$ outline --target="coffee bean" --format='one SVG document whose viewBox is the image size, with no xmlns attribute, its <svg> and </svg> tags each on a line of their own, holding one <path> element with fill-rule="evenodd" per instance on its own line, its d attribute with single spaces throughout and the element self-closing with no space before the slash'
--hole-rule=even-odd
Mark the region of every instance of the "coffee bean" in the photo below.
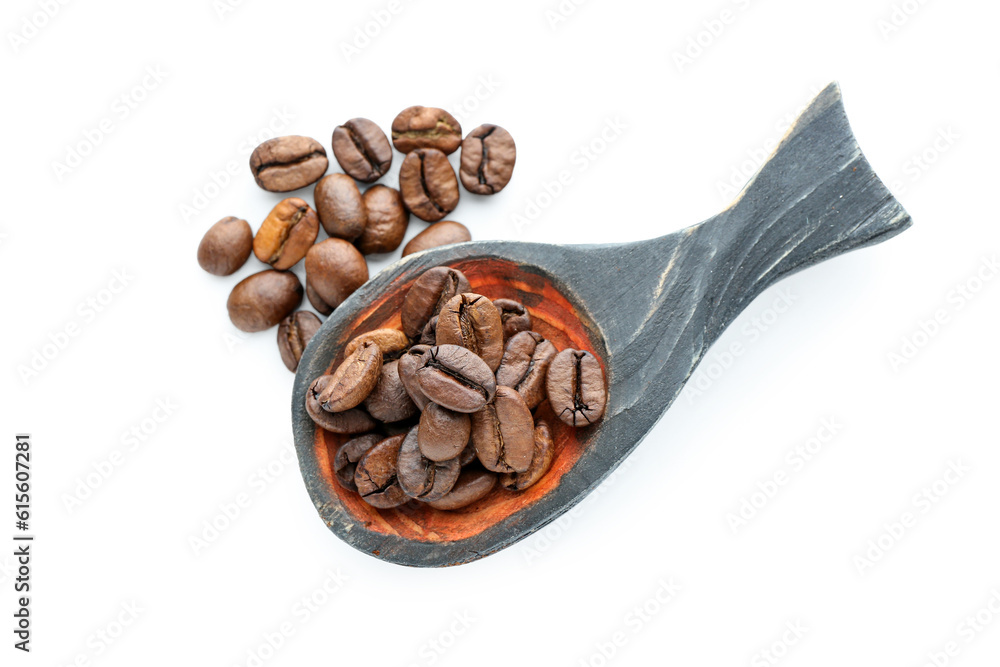
<svg viewBox="0 0 1000 667">
<path fill-rule="evenodd" d="M 421 219 L 430 222 L 439 221 L 456 208 L 459 202 L 458 182 L 453 169 L 445 154 L 433 148 L 421 148 L 407 154 L 400 169 L 399 178 L 401 196 L 408 210 Z"/>
<path fill-rule="evenodd" d="M 401 381 L 408 394 L 419 410 L 424 410 L 429 401 L 421 389 L 416 377 L 416 371 L 424 366 L 430 346 L 426 345 L 414 345 L 399 360 L 398 371 Z"/>
<path fill-rule="evenodd" d="M 256 257 L 276 269 L 283 270 L 289 269 L 302 259 L 315 242 L 319 228 L 319 222 L 315 213 L 304 200 L 297 198 L 288 198 L 278 203 L 264 220 L 253 241 L 253 249 Z"/>
<path fill-rule="evenodd" d="M 323 315 L 329 315 L 333 312 L 334 308 L 323 300 L 318 294 L 312 286 L 307 277 L 305 285 L 305 293 L 310 303 L 316 311 Z"/>
<path fill-rule="evenodd" d="M 405 235 L 409 221 L 409 215 L 398 190 L 382 185 L 375 185 L 364 192 L 363 201 L 367 211 L 368 220 L 364 229 L 355 242 L 359 250 L 364 254 L 371 254 L 392 252 L 400 245 Z"/>
<path fill-rule="evenodd" d="M 427 323 L 421 333 L 419 343 L 425 345 L 430 345 L 432 346 L 436 344 L 436 329 L 439 316 L 435 315 Z"/>
<path fill-rule="evenodd" d="M 462 143 L 460 174 L 463 185 L 469 192 L 484 195 L 494 194 L 501 191 L 510 181 L 516 160 L 516 148 L 513 138 L 506 130 L 496 125 L 484 124 L 471 131 Z"/>
<path fill-rule="evenodd" d="M 489 299 L 482 295 L 466 292 L 453 297 L 441 308 L 436 329 L 436 344 L 441 345 L 450 344 L 465 347 L 480 357 L 493 372 L 497 369 L 503 355 L 503 327 L 499 311 Z"/>
<path fill-rule="evenodd" d="M 349 440 L 338 447 L 334 459 L 333 465 L 335 477 L 343 488 L 357 492 L 355 478 L 356 464 L 367 452 L 385 438 L 377 433 L 370 433 Z"/>
<path fill-rule="evenodd" d="M 443 305 L 457 294 L 472 291 L 467 278 L 459 270 L 446 267 L 434 267 L 424 272 L 414 283 L 405 296 L 401 311 L 401 322 L 404 333 L 411 338 L 417 337 L 431 318 L 438 313 Z"/>
<path fill-rule="evenodd" d="M 525 472 L 529 468 L 534 448 L 534 425 L 531 413 L 521 396 L 514 389 L 498 385 L 493 402 L 472 415 L 472 438 L 479 459 L 485 468 L 497 472 Z"/>
<path fill-rule="evenodd" d="M 352 241 L 361 235 L 368 221 L 367 210 L 360 191 L 352 178 L 344 174 L 330 174 L 322 178 L 315 186 L 314 197 L 320 221 L 329 236 Z"/>
<path fill-rule="evenodd" d="M 544 420 L 538 420 L 534 429 L 534 447 L 531 462 L 527 471 L 520 473 L 506 473 L 500 476 L 500 483 L 509 490 L 523 490 L 537 483 L 550 469 L 554 460 L 555 450 L 550 427 Z"/>
<path fill-rule="evenodd" d="M 364 408 L 377 420 L 390 423 L 405 420 L 418 414 L 417 407 L 408 394 L 399 376 L 397 359 L 383 364 L 375 387 L 363 402 Z"/>
<path fill-rule="evenodd" d="M 432 248 L 471 240 L 471 234 L 466 226 L 460 223 L 452 221 L 442 221 L 430 225 L 411 239 L 403 249 L 402 256 L 404 256 Z"/>
<path fill-rule="evenodd" d="M 495 379 L 493 373 L 483 360 L 468 349 L 454 345 L 441 345 L 430 348 L 424 356 L 423 366 L 418 368 L 415 373 L 420 388 L 429 400 L 453 411 L 470 413 L 480 410 L 493 399 L 496 389 Z"/>
<path fill-rule="evenodd" d="M 423 456 L 419 444 L 418 427 L 413 427 L 406 436 L 399 452 L 397 466 L 398 484 L 408 496 L 426 501 L 435 501 L 440 499 L 451 490 L 460 475 L 461 467 L 457 458 L 444 461 L 434 461 Z"/>
<path fill-rule="evenodd" d="M 350 243 L 342 239 L 330 238 L 312 246 L 306 254 L 305 267 L 308 282 L 320 298 L 332 308 L 339 306 L 347 297 L 368 280 L 369 275 L 367 263 L 359 251 Z"/>
<path fill-rule="evenodd" d="M 345 357 L 350 355 L 362 344 L 367 341 L 373 342 L 381 349 L 384 362 L 398 358 L 404 354 L 409 345 L 409 340 L 400 330 L 384 328 L 370 331 L 359 335 L 349 341 L 344 350 Z"/>
<path fill-rule="evenodd" d="M 445 461 L 459 456 L 464 448 L 468 445 L 471 432 L 471 422 L 468 414 L 449 410 L 434 403 L 429 403 L 422 412 L 420 419 L 419 441 L 421 453 L 427 458 L 433 461 Z"/>
<path fill-rule="evenodd" d="M 330 377 L 329 381 L 320 391 L 318 399 L 322 408 L 330 412 L 340 412 L 360 405 L 375 387 L 380 377 L 382 366 L 382 353 L 378 346 L 368 341 L 361 344 L 351 355 L 346 357 Z"/>
<path fill-rule="evenodd" d="M 397 150 L 403 153 L 409 153 L 415 149 L 432 148 L 439 150 L 445 154 L 449 154 L 457 150 L 462 143 L 462 130 L 459 122 L 448 112 L 440 108 L 413 106 L 402 111 L 394 120 L 391 127 L 392 141 Z"/>
<path fill-rule="evenodd" d="M 546 384 L 547 395 L 553 410 L 560 420 L 571 426 L 584 426 L 594 423 L 603 415 L 606 403 L 607 395 L 603 373 L 598 359 L 590 352 L 572 349 L 565 349 L 557 354 L 552 360 L 547 371 Z"/>
<path fill-rule="evenodd" d="M 406 436 L 401 434 L 383 440 L 363 455 L 357 463 L 355 473 L 355 484 L 363 500 L 374 507 L 385 509 L 398 506 L 408 501 L 408 497 L 398 485 L 397 466 L 399 450 Z"/>
<path fill-rule="evenodd" d="M 503 325 L 504 336 L 507 340 L 519 332 L 531 330 L 531 320 L 530 315 L 522 303 L 511 299 L 497 299 L 492 301 L 499 311 Z"/>
<path fill-rule="evenodd" d="M 235 286 L 228 299 L 227 306 L 230 319 L 237 328 L 245 332 L 262 331 L 276 325 L 287 316 L 296 310 L 302 301 L 303 287 L 295 274 L 286 271 L 266 270 L 247 277 Z"/>
<path fill-rule="evenodd" d="M 253 234 L 247 221 L 229 215 L 215 223 L 206 233 L 199 244 L 197 255 L 199 265 L 208 273 L 219 276 L 229 276 L 245 264 L 252 250 Z"/>
<path fill-rule="evenodd" d="M 466 507 L 486 497 L 494 487 L 498 477 L 493 473 L 475 466 L 464 469 L 449 493 L 438 500 L 427 503 L 432 507 L 441 510 L 453 510 Z"/>
<path fill-rule="evenodd" d="M 319 142 L 311 138 L 300 136 L 282 136 L 265 141 L 254 150 L 250 158 L 250 167 L 255 180 L 260 187 L 271 192 L 286 192 L 298 189 L 313 183 L 327 171 L 328 161 L 325 150 Z"/>
<path fill-rule="evenodd" d="M 317 426 L 333 433 L 350 434 L 362 433 L 375 428 L 376 424 L 375 420 L 363 410 L 357 408 L 337 413 L 331 413 L 321 408 L 318 396 L 329 382 L 330 376 L 324 375 L 313 381 L 306 393 L 305 407 L 308 414 Z"/>
<path fill-rule="evenodd" d="M 309 341 L 322 324 L 318 317 L 309 311 L 299 311 L 282 320 L 278 327 L 277 342 L 281 359 L 290 371 L 295 372 L 304 351 Z"/>
<path fill-rule="evenodd" d="M 368 183 L 376 181 L 389 170 L 393 158 L 392 149 L 384 132 L 373 122 L 364 118 L 353 118 L 335 129 L 332 138 L 332 146 L 334 155 L 340 165 L 348 175 L 359 181 Z"/>
<path fill-rule="evenodd" d="M 510 387 L 519 392 L 530 410 L 536 408 L 544 399 L 546 395 L 545 380 L 549 365 L 557 353 L 555 346 L 535 331 L 523 331 L 516 334 L 508 340 L 501 362 L 496 374 L 498 384 Z"/>
<path fill-rule="evenodd" d="M 474 445 L 471 440 L 471 421 L 470 423 L 470 439 L 459 455 L 459 463 L 463 467 L 473 462 L 478 460 Z"/>
</svg>

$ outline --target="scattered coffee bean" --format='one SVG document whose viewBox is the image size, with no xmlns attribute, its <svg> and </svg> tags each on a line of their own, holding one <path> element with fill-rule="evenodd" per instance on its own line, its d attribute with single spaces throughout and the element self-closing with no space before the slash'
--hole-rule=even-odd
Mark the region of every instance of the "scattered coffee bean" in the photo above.
<svg viewBox="0 0 1000 667">
<path fill-rule="evenodd" d="M 227 306 L 230 319 L 237 328 L 245 332 L 253 332 L 262 331 L 276 325 L 297 309 L 302 300 L 303 288 L 295 274 L 286 271 L 266 270 L 247 277 L 235 286 L 228 299 Z"/>
<path fill-rule="evenodd" d="M 603 373 L 599 360 L 590 352 L 571 349 L 567 349 L 558 353 L 551 361 L 546 376 L 546 388 L 548 399 L 555 414 L 565 423 L 574 427 L 592 424 L 602 417 L 605 408 L 607 396 Z"/>
<path fill-rule="evenodd" d="M 466 292 L 453 297 L 440 309 L 436 330 L 436 345 L 460 345 L 478 355 L 494 373 L 499 366 L 503 353 L 503 329 L 499 311 L 488 298 L 478 294 Z"/>
<path fill-rule="evenodd" d="M 394 120 L 391 127 L 392 141 L 397 150 L 405 154 L 420 148 L 434 148 L 446 154 L 454 152 L 462 143 L 462 130 L 459 122 L 448 112 L 440 108 L 417 106 L 413 106 L 401 111 Z"/>
<path fill-rule="evenodd" d="M 432 346 L 436 344 L 436 329 L 439 316 L 435 315 L 427 323 L 421 333 L 419 343 L 425 345 L 430 345 Z"/>
<path fill-rule="evenodd" d="M 253 152 L 250 158 L 250 167 L 255 180 L 260 187 L 271 192 L 286 192 L 298 189 L 314 183 L 325 173 L 328 167 L 328 160 L 325 150 L 321 144 L 313 139 L 301 136 L 284 136 L 271 139 L 260 144 Z"/>
<path fill-rule="evenodd" d="M 471 467 L 463 470 L 450 492 L 438 500 L 429 502 L 430 507 L 441 510 L 454 510 L 466 507 L 486 497 L 494 487 L 497 480 L 497 474 L 478 468 Z"/>
<path fill-rule="evenodd" d="M 452 221 L 442 221 L 430 225 L 411 239 L 403 249 L 402 256 L 404 256 L 432 248 L 471 240 L 471 234 L 466 226 L 460 223 Z"/>
<path fill-rule="evenodd" d="M 501 362 L 496 374 L 498 384 L 510 387 L 519 392 L 530 410 L 536 408 L 546 397 L 545 381 L 549 365 L 557 353 L 555 346 L 535 331 L 521 331 L 508 340 Z"/>
<path fill-rule="evenodd" d="M 322 178 L 315 186 L 314 197 L 320 221 L 329 236 L 352 241 L 361 235 L 368 221 L 367 210 L 361 194 L 354 180 L 345 174 L 330 174 Z"/>
<path fill-rule="evenodd" d="M 438 313 L 442 306 L 454 296 L 472 290 L 464 273 L 449 267 L 435 267 L 424 272 L 414 283 L 405 296 L 401 311 L 401 322 L 404 333 L 412 339 L 420 335 L 427 322 Z"/>
<path fill-rule="evenodd" d="M 430 346 L 426 345 L 414 345 L 399 359 L 398 373 L 406 391 L 419 410 L 424 410 L 429 401 L 421 389 L 416 377 L 416 371 L 425 365 Z"/>
<path fill-rule="evenodd" d="M 363 256 L 352 244 L 342 239 L 330 238 L 312 246 L 306 254 L 305 267 L 308 282 L 320 298 L 332 308 L 336 308 L 352 293 L 368 280 L 369 275 L 367 264 Z"/>
<path fill-rule="evenodd" d="M 315 213 L 304 200 L 297 198 L 288 198 L 278 203 L 264 220 L 253 241 L 253 248 L 256 258 L 276 269 L 283 270 L 289 269 L 302 259 L 315 242 L 319 228 L 319 222 Z"/>
<path fill-rule="evenodd" d="M 333 465 L 335 477 L 343 488 L 357 492 L 355 478 L 356 464 L 367 452 L 384 439 L 380 434 L 370 433 L 348 440 L 339 447 L 335 455 Z"/>
<path fill-rule="evenodd" d="M 424 409 L 420 418 L 419 443 L 422 454 L 427 458 L 433 461 L 443 461 L 455 458 L 461 454 L 464 448 L 468 445 L 471 433 L 471 422 L 468 414 L 449 410 L 434 403 L 428 403 Z"/>
<path fill-rule="evenodd" d="M 367 189 L 363 196 L 363 201 L 367 211 L 368 221 L 363 231 L 356 241 L 357 248 L 365 255 L 390 252 L 399 247 L 405 235 L 409 221 L 409 215 L 398 190 L 382 185 L 377 185 Z"/>
<path fill-rule="evenodd" d="M 503 325 L 504 337 L 507 340 L 519 332 L 531 330 L 531 318 L 524 305 L 517 301 L 510 299 L 497 299 L 492 301 L 500 313 Z"/>
<path fill-rule="evenodd" d="M 554 460 L 555 452 L 551 430 L 547 422 L 538 419 L 534 429 L 534 447 L 531 462 L 527 471 L 520 473 L 505 473 L 500 476 L 500 482 L 506 489 L 519 491 L 530 487 L 539 481 L 550 469 Z"/>
<path fill-rule="evenodd" d="M 305 293 L 311 305 L 322 315 L 330 315 L 334 309 L 331 305 L 325 302 L 312 287 L 307 277 L 305 285 Z"/>
<path fill-rule="evenodd" d="M 472 415 L 472 438 L 479 460 L 486 469 L 496 472 L 525 472 L 530 466 L 534 445 L 533 439 L 534 429 L 533 417 L 525 402 L 516 391 L 508 387 L 497 386 L 494 401 Z"/>
<path fill-rule="evenodd" d="M 410 344 L 409 340 L 400 330 L 383 328 L 370 331 L 359 335 L 349 341 L 344 350 L 345 357 L 351 355 L 357 347 L 367 341 L 373 342 L 381 349 L 384 362 L 398 358 L 405 353 Z"/>
<path fill-rule="evenodd" d="M 422 455 L 419 445 L 418 427 L 414 426 L 405 437 L 399 452 L 397 466 L 398 483 L 404 492 L 410 497 L 426 501 L 435 501 L 440 499 L 451 490 L 460 475 L 461 467 L 456 457 L 445 461 L 434 461 Z"/>
<path fill-rule="evenodd" d="M 358 408 L 336 413 L 328 412 L 321 407 L 318 396 L 329 382 L 331 376 L 324 375 L 314 380 L 306 393 L 305 407 L 308 414 L 317 426 L 333 433 L 348 434 L 364 433 L 373 429 L 376 425 L 375 420 L 363 410 Z"/>
<path fill-rule="evenodd" d="M 459 200 L 458 183 L 453 169 L 445 154 L 433 148 L 420 148 L 408 153 L 400 168 L 399 179 L 401 196 L 408 210 L 421 219 L 430 222 L 440 221 L 457 207 Z"/>
<path fill-rule="evenodd" d="M 393 360 L 383 364 L 375 387 L 363 402 L 363 406 L 374 419 L 387 423 L 397 422 L 408 419 L 418 414 L 418 408 L 409 396 L 399 376 L 398 367 L 398 360 Z"/>
<path fill-rule="evenodd" d="M 231 275 L 245 264 L 252 250 L 253 234 L 247 221 L 229 215 L 215 223 L 206 233 L 199 244 L 197 255 L 199 265 L 208 273 L 219 276 Z"/>
<path fill-rule="evenodd" d="M 304 351 L 309 341 L 322 324 L 318 317 L 309 311 L 299 311 L 282 320 L 278 327 L 277 342 L 281 359 L 290 371 L 295 372 Z"/>
<path fill-rule="evenodd" d="M 460 174 L 463 186 L 470 192 L 483 195 L 494 194 L 501 191 L 510 181 L 516 160 L 516 148 L 513 138 L 504 128 L 495 125 L 484 124 L 471 131 L 462 143 Z"/>
<path fill-rule="evenodd" d="M 380 377 L 382 366 L 382 353 L 378 346 L 370 341 L 366 341 L 356 348 L 352 354 L 346 357 L 330 377 L 329 382 L 321 389 L 317 398 L 322 408 L 330 412 L 339 412 L 359 406 L 375 387 Z"/>
<path fill-rule="evenodd" d="M 334 155 L 340 165 L 348 175 L 359 181 L 368 183 L 376 181 L 389 170 L 393 158 L 392 149 L 384 132 L 373 122 L 364 118 L 354 118 L 333 130 L 332 145 Z"/>
<path fill-rule="evenodd" d="M 383 440 L 363 455 L 357 463 L 355 473 L 355 484 L 363 500 L 374 507 L 385 509 L 398 506 L 408 501 L 408 497 L 399 486 L 397 468 L 399 450 L 406 436 L 401 434 Z"/>
</svg>

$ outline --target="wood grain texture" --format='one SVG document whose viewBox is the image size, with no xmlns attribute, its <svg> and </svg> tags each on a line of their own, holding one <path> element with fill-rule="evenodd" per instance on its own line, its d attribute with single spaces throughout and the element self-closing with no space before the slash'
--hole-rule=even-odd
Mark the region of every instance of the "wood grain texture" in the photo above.
<svg viewBox="0 0 1000 667">
<path fill-rule="evenodd" d="M 473 561 L 524 538 L 579 502 L 628 456 L 669 407 L 709 347 L 755 296 L 782 277 L 827 258 L 889 238 L 909 226 L 910 218 L 878 179 L 860 151 L 845 117 L 839 88 L 834 83 L 816 98 L 733 205 L 709 220 L 665 237 L 632 244 L 565 246 L 490 241 L 459 244 L 411 255 L 376 275 L 341 306 L 314 337 L 300 364 L 291 401 L 296 445 L 304 480 L 319 513 L 333 532 L 354 547 L 391 562 L 417 566 L 443 566 Z M 552 479 L 520 496 L 498 490 L 469 510 L 442 517 L 445 513 L 421 507 L 382 511 L 357 505 L 363 501 L 343 497 L 329 470 L 331 438 L 315 428 L 304 408 L 304 394 L 312 379 L 330 369 L 347 339 L 369 328 L 398 325 L 398 304 L 406 287 L 427 268 L 439 265 L 459 266 L 487 296 L 522 297 L 534 315 L 542 303 L 553 302 L 543 333 L 563 348 L 570 343 L 593 350 L 604 363 L 609 389 L 608 407 L 602 422 L 574 434 L 563 433 Z M 546 295 L 532 305 L 532 294 Z"/>
</svg>

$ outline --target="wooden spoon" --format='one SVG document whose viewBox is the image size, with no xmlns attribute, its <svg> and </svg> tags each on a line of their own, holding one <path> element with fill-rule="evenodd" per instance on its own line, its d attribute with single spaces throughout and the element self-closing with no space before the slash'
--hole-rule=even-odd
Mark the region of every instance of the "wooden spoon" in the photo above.
<svg viewBox="0 0 1000 667">
<path fill-rule="evenodd" d="M 295 441 L 303 477 L 320 516 L 335 534 L 357 549 L 395 563 L 416 566 L 444 566 L 472 561 L 515 543 L 576 505 L 627 457 L 670 406 L 712 343 L 757 295 L 783 277 L 825 259 L 890 238 L 910 225 L 909 216 L 872 171 L 850 130 L 837 84 L 831 84 L 807 108 L 769 159 L 729 208 L 709 220 L 663 237 L 636 243 L 569 246 L 500 241 L 462 243 L 412 254 L 377 274 L 339 307 L 314 336 L 298 368 L 292 402 Z M 305 393 L 312 380 L 339 363 L 343 346 L 355 335 L 382 326 L 399 327 L 399 307 L 407 287 L 427 268 L 440 265 L 456 266 L 468 276 L 474 290 L 491 298 L 512 297 L 527 305 L 535 328 L 558 346 L 590 349 L 602 360 L 608 384 L 608 405 L 602 421 L 584 429 L 573 429 L 552 418 L 557 453 L 553 468 L 537 485 L 519 493 L 496 487 L 486 498 L 460 511 L 439 511 L 417 501 L 389 510 L 377 510 L 337 484 L 330 469 L 334 451 L 346 438 L 316 428 L 304 408 Z"/>
</svg>

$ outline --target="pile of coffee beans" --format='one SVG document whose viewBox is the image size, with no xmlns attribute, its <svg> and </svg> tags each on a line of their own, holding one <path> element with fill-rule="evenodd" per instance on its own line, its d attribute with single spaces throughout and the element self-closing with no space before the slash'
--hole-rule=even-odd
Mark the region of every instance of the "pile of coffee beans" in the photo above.
<svg viewBox="0 0 1000 667">
<path fill-rule="evenodd" d="M 451 267 L 433 267 L 420 275 L 405 295 L 400 314 L 402 329 L 379 329 L 358 335 L 345 345 L 342 362 L 331 373 L 314 379 L 306 393 L 306 410 L 318 426 L 334 433 L 357 435 L 339 446 L 332 463 L 337 481 L 376 508 L 393 508 L 415 499 L 441 510 L 459 509 L 486 497 L 498 482 L 508 489 L 518 491 L 536 484 L 551 467 L 555 455 L 552 426 L 538 415 L 544 400 L 557 419 L 572 427 L 586 427 L 603 417 L 607 397 L 602 365 L 589 350 L 560 350 L 532 329 L 530 312 L 519 302 L 507 299 L 492 300 L 474 292 L 464 273 Z"/>
<path fill-rule="evenodd" d="M 212 275 L 229 276 L 242 267 L 252 254 L 270 268 L 249 276 L 234 287 L 227 304 L 231 321 L 243 332 L 258 332 L 278 325 L 278 349 L 287 367 L 294 373 L 304 348 L 320 320 L 297 311 L 305 295 L 316 311 L 327 316 L 370 277 L 365 255 L 394 252 L 402 243 L 411 214 L 432 224 L 410 240 L 402 251 L 403 256 L 434 247 L 471 240 L 471 232 L 461 223 L 443 219 L 455 210 L 459 201 L 459 179 L 469 193 L 488 195 L 498 193 L 510 182 L 517 151 L 511 135 L 500 126 L 480 125 L 463 138 L 462 126 L 449 112 L 439 108 L 416 106 L 401 111 L 391 125 L 391 141 L 375 122 L 355 117 L 334 129 L 332 151 L 344 173 L 327 173 L 329 161 L 323 144 L 304 136 L 278 136 L 259 145 L 250 156 L 250 170 L 258 186 L 270 192 L 287 193 L 313 185 L 314 209 L 304 198 L 293 196 L 278 201 L 254 234 L 246 220 L 230 216 L 219 221 L 206 232 L 198 248 L 198 263 Z M 374 184 L 387 173 L 394 159 L 393 146 L 404 155 L 397 189 L 378 183 L 361 192 L 357 183 Z M 458 178 L 447 156 L 461 148 Z M 304 260 L 305 286 L 291 269 Z M 321 226 L 327 237 L 317 243 Z"/>
</svg>

